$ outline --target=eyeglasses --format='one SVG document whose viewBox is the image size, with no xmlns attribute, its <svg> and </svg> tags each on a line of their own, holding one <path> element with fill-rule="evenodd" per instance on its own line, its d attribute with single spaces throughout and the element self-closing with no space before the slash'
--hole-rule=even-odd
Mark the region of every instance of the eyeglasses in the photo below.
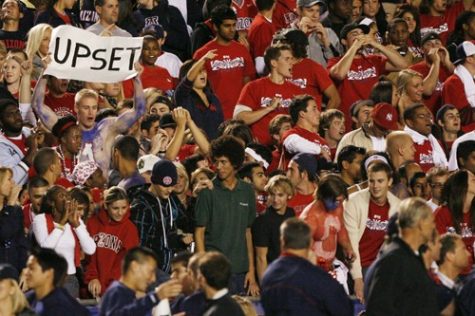
<svg viewBox="0 0 475 316">
<path fill-rule="evenodd" d="M 426 120 L 432 120 L 432 115 L 430 114 L 417 114 L 416 117 L 417 119 Z"/>
</svg>

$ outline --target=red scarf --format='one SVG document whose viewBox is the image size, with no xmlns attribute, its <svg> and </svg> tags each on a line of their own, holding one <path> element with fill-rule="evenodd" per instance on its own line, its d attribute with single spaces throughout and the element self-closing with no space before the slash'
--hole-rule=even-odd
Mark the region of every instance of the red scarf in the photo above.
<svg viewBox="0 0 475 316">
<path fill-rule="evenodd" d="M 75 264 L 76 267 L 80 266 L 80 260 L 81 256 L 79 244 L 79 240 L 75 231 L 72 228 L 72 232 L 75 240 L 75 256 L 74 260 Z M 51 233 L 54 229 L 55 228 L 53 218 L 51 214 L 45 214 L 45 215 L 47 226 L 48 233 Z"/>
</svg>

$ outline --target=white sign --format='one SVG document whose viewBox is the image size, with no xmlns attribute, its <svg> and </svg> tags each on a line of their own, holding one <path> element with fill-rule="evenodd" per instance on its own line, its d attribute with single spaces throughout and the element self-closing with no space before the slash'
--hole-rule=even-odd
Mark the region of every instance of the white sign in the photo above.
<svg viewBox="0 0 475 316">
<path fill-rule="evenodd" d="M 88 31 L 67 25 L 63 25 L 57 27 L 53 30 L 49 48 L 52 62 L 47 67 L 45 74 L 52 75 L 61 79 L 71 79 L 91 82 L 114 83 L 129 79 L 135 76 L 137 73 L 134 68 L 134 63 L 138 61 L 141 54 L 143 39 L 142 37 L 130 38 L 132 37 L 102 37 L 94 34 Z"/>
</svg>

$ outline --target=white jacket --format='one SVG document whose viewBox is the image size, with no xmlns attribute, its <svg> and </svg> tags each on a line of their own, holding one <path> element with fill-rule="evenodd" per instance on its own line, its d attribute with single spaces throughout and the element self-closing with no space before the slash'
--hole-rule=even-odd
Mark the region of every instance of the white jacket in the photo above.
<svg viewBox="0 0 475 316">
<path fill-rule="evenodd" d="M 352 247 L 356 257 L 350 270 L 353 279 L 362 278 L 362 270 L 359 251 L 359 242 L 365 230 L 369 211 L 370 193 L 368 188 L 351 194 L 348 199 L 344 204 L 344 223 L 348 233 Z M 393 214 L 398 212 L 399 208 L 400 200 L 390 192 L 388 192 L 388 202 L 390 206 L 388 217 L 389 219 Z"/>
<path fill-rule="evenodd" d="M 8 139 L 2 134 L 0 134 L 0 166 L 10 168 L 13 172 L 13 179 L 15 183 L 21 186 L 27 182 L 28 178 L 29 166 L 25 164 L 22 160 L 24 156 L 23 152 L 12 142 Z M 23 128 L 23 134 L 25 137 L 29 136 L 29 130 Z"/>
</svg>

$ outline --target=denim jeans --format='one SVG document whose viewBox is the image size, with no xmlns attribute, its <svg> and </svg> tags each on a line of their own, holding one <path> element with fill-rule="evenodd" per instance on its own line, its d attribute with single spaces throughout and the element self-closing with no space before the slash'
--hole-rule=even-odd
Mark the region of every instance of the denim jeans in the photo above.
<svg viewBox="0 0 475 316">
<path fill-rule="evenodd" d="M 75 298 L 79 298 L 79 283 L 77 278 L 76 275 L 67 275 L 64 282 L 63 287 L 64 288 L 66 289 L 71 296 Z"/>
</svg>

